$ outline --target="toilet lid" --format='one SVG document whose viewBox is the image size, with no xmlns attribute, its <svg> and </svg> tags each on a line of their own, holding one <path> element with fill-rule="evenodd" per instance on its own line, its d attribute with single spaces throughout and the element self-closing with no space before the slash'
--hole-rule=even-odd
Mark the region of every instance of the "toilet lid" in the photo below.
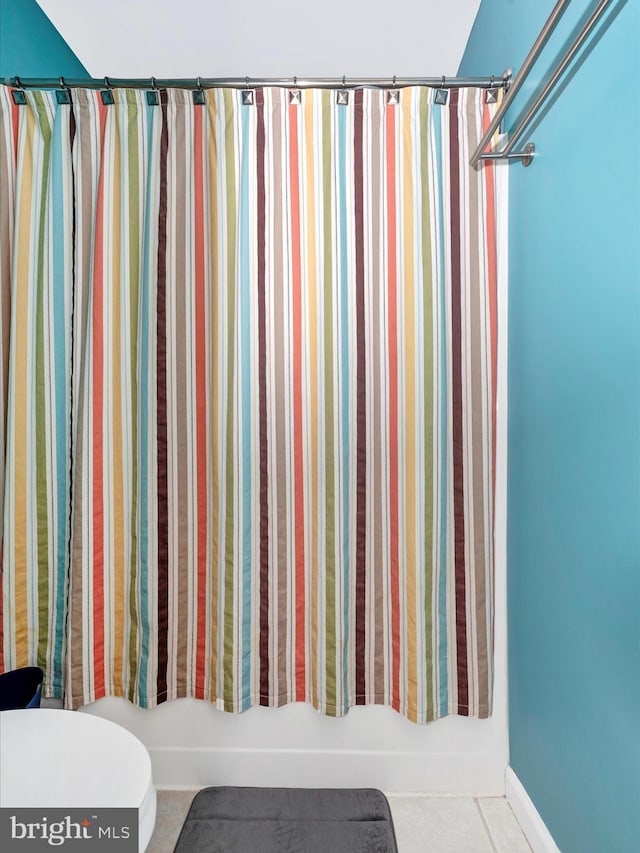
<svg viewBox="0 0 640 853">
<path fill-rule="evenodd" d="M 152 781 L 150 757 L 144 745 L 131 733 L 115 723 L 94 715 L 54 709 L 8 710 L 0 714 L 0 807 L 130 807 L 140 808 L 148 794 Z"/>
<path fill-rule="evenodd" d="M 0 712 L 0 807 L 17 808 L 100 808 L 125 807 L 138 809 L 139 837 L 139 852 L 146 849 L 154 829 L 156 810 L 156 796 L 152 781 L 151 761 L 146 748 L 133 734 L 115 723 L 94 715 L 54 709 L 30 709 Z"/>
</svg>

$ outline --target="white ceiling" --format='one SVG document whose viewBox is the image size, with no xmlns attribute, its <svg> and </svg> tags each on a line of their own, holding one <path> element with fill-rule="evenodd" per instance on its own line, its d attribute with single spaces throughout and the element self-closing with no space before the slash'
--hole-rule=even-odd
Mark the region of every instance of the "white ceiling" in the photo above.
<svg viewBox="0 0 640 853">
<path fill-rule="evenodd" d="M 41 7 L 92 76 L 132 77 L 259 76 L 424 76 L 455 75 L 481 0 L 321 0 L 312 4 L 303 0 L 157 0 L 38 0 Z"/>
</svg>

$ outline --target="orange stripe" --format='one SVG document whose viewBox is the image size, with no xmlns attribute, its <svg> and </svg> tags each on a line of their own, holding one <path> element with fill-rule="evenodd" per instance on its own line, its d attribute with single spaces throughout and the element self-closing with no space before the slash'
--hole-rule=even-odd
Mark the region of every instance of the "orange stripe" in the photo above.
<svg viewBox="0 0 640 853">
<path fill-rule="evenodd" d="M 303 465 L 302 384 L 302 338 L 300 215 L 297 109 L 296 105 L 289 105 L 290 146 L 291 226 L 293 339 L 293 398 L 294 420 L 294 493 L 295 547 L 295 582 L 296 638 L 295 643 L 296 701 L 304 701 L 306 692 L 305 649 L 305 579 Z"/>
<path fill-rule="evenodd" d="M 195 345 L 197 495 L 197 631 L 195 673 L 195 698 L 204 698 L 204 689 L 206 646 L 207 572 L 206 557 L 207 527 L 207 460 L 206 399 L 207 395 L 206 382 L 205 278 L 203 167 L 202 107 L 195 107 L 193 112 L 194 118 L 194 178 L 195 226 Z"/>
<path fill-rule="evenodd" d="M 123 359 L 121 329 L 123 323 L 121 310 L 123 293 L 126 289 L 121 272 L 120 262 L 124 248 L 122 244 L 123 199 L 122 176 L 122 146 L 127 133 L 127 118 L 121 117 L 115 104 L 112 108 L 112 120 L 116 123 L 111 177 L 112 187 L 110 229 L 108 237 L 111 251 L 111 268 L 108 286 L 111 297 L 111 318 L 110 338 L 107 343 L 107 352 L 111 359 L 111 385 L 112 417 L 111 430 L 113 449 L 110 472 L 113 489 L 109 509 L 113 516 L 112 583 L 110 590 L 109 612 L 112 616 L 113 632 L 108 650 L 111 666 L 110 674 L 114 695 L 124 695 L 126 651 L 125 623 L 126 619 L 126 589 L 128 585 L 129 566 L 125 558 L 124 519 L 125 515 L 124 452 L 125 441 L 123 413 Z"/>
<path fill-rule="evenodd" d="M 93 691 L 91 698 L 95 700 L 105 695 L 104 593 L 104 516 L 103 493 L 103 378 L 104 343 L 103 338 L 103 301 L 104 287 L 103 276 L 104 254 L 104 170 L 100 169 L 96 216 L 92 314 L 93 334 L 92 346 L 93 352 L 93 413 L 93 487 L 92 491 L 93 513 L 93 545 L 92 564 L 93 588 L 92 593 L 93 615 L 92 623 L 93 635 Z M 101 138 L 100 151 L 104 153 L 104 146 L 107 108 L 96 95 Z"/>
<path fill-rule="evenodd" d="M 392 655 L 391 663 L 392 677 L 392 707 L 399 712 L 400 681 L 399 586 L 399 530 L 398 507 L 398 400 L 397 377 L 397 343 L 396 212 L 396 198 L 395 175 L 396 168 L 395 133 L 395 106 L 389 105 L 386 109 L 386 154 L 388 249 L 387 254 L 388 300 L 389 438 L 390 542 L 391 623 Z"/>
</svg>

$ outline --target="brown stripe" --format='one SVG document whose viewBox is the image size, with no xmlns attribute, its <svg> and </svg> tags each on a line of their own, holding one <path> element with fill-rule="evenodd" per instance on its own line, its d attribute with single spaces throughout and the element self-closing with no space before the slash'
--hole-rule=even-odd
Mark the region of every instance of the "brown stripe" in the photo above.
<svg viewBox="0 0 640 853">
<path fill-rule="evenodd" d="M 255 91 L 257 115 L 256 142 L 257 174 L 257 276 L 258 298 L 258 362 L 259 408 L 260 544 L 260 586 L 259 590 L 260 630 L 259 648 L 260 658 L 260 704 L 268 706 L 269 700 L 269 543 L 267 405 L 266 323 L 265 272 L 265 150 L 264 95 L 263 90 L 259 89 Z"/>
<path fill-rule="evenodd" d="M 450 140 L 451 258 L 452 349 L 452 422 L 454 509 L 454 549 L 458 701 L 457 714 L 468 715 L 468 685 L 466 603 L 464 494 L 463 447 L 462 380 L 461 346 L 461 268 L 460 257 L 461 245 L 460 222 L 459 151 L 457 109 L 459 92 L 451 89 L 449 103 Z"/>
<path fill-rule="evenodd" d="M 356 377 L 356 423 L 357 433 L 356 456 L 356 567 L 355 590 L 355 682 L 356 704 L 364 704 L 366 691 L 365 671 L 366 635 L 366 476 L 366 373 L 365 350 L 364 255 L 363 176 L 363 90 L 356 90 L 354 100 L 354 187 L 356 290 L 356 336 L 357 354 Z"/>
<path fill-rule="evenodd" d="M 286 397 L 287 391 L 284 347 L 287 331 L 285 307 L 290 301 L 283 296 L 283 288 L 287 280 L 282 253 L 282 242 L 280 238 L 286 225 L 282 193 L 282 165 L 281 154 L 284 143 L 282 136 L 282 122 L 286 112 L 283 101 L 283 90 L 271 88 L 269 102 L 269 119 L 272 123 L 272 141 L 273 185 L 269 187 L 273 209 L 273 221 L 271 229 L 271 255 L 273 259 L 273 350 L 275 383 L 273 398 L 276 440 L 276 488 L 274 517 L 278 547 L 272 619 L 272 624 L 277 626 L 277 636 L 272 651 L 277 662 L 277 680 L 272 686 L 271 704 L 281 705 L 286 701 L 287 683 L 287 633 L 289 622 L 287 610 L 287 476 Z"/>
<path fill-rule="evenodd" d="M 162 110 L 162 121 L 159 169 L 160 173 L 158 231 L 157 286 L 157 431 L 158 553 L 157 598 L 157 702 L 164 702 L 167 698 L 168 638 L 168 574 L 169 552 L 168 503 L 168 472 L 167 395 L 166 290 L 167 169 L 168 132 L 167 127 L 167 92 L 163 90 L 160 94 Z"/>
<path fill-rule="evenodd" d="M 275 705 L 283 704 L 287 698 L 287 661 L 288 655 L 287 636 L 289 623 L 287 582 L 289 573 L 287 549 L 287 470 L 286 419 L 287 413 L 286 398 L 288 389 L 287 382 L 287 355 L 285 351 L 285 342 L 289 336 L 289 325 L 286 313 L 289 299 L 284 297 L 283 288 L 288 276 L 285 270 L 281 236 L 283 228 L 288 227 L 284 211 L 282 163 L 280 156 L 273 156 L 273 214 L 272 232 L 274 317 L 273 325 L 275 370 L 274 399 L 276 427 L 276 498 L 277 550 L 277 582 L 275 624 L 277 624 L 277 683 L 275 687 Z M 284 102 L 285 90 L 273 89 L 272 93 L 271 118 L 273 125 L 273 152 L 280 153 L 285 143 L 283 139 L 283 123 L 287 115 L 287 109 Z"/>
<path fill-rule="evenodd" d="M 175 372 L 172 379 L 175 390 L 175 432 L 172 436 L 171 454 L 175 456 L 177 492 L 175 496 L 177 504 L 172 513 L 174 525 L 173 533 L 177 543 L 175 561 L 171 568 L 177 590 L 176 639 L 175 658 L 175 697 L 179 698 L 190 694 L 191 668 L 189 657 L 190 604 L 189 575 L 190 503 L 189 464 L 188 441 L 191 425 L 191 398 L 186 392 L 193 384 L 191 358 L 192 337 L 189 320 L 191 244 L 187 242 L 187 223 L 192 221 L 191 204 L 192 194 L 185 154 L 192 141 L 187 132 L 187 114 L 190 107 L 180 100 L 176 104 L 172 144 L 176 153 L 174 176 L 175 195 L 173 200 L 171 225 L 173 238 L 175 264 L 170 279 L 174 300 L 175 335 L 170 339 L 175 356 Z M 176 99 L 187 93 L 174 92 Z"/>
</svg>

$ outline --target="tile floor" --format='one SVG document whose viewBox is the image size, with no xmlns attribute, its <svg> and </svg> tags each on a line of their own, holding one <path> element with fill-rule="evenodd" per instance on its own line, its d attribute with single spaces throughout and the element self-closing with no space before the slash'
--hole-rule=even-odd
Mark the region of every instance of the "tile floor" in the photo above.
<svg viewBox="0 0 640 853">
<path fill-rule="evenodd" d="M 506 800 L 502 798 L 448 797 L 387 794 L 391 808 L 398 845 L 399 853 L 532 853 L 530 848 Z M 196 791 L 163 791 L 158 792 L 156 827 L 146 853 L 172 853 L 184 819 Z"/>
</svg>

